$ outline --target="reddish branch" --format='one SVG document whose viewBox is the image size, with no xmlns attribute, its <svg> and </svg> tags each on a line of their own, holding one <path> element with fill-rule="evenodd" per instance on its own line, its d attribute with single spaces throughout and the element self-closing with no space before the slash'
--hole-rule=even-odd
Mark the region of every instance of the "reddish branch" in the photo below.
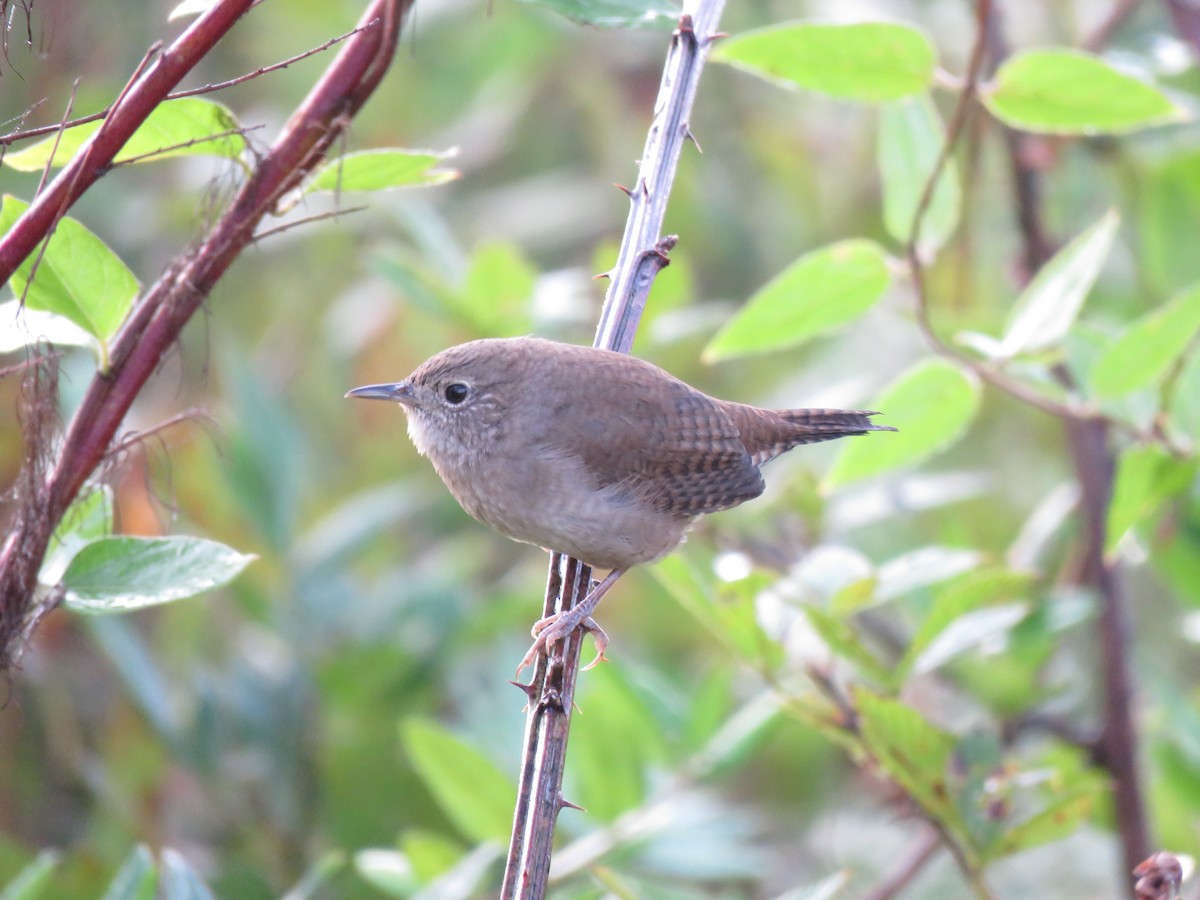
<svg viewBox="0 0 1200 900">
<path fill-rule="evenodd" d="M 256 225 L 318 164 L 380 82 L 393 57 L 403 17 L 412 0 L 371 0 L 355 33 L 298 108 L 230 205 L 199 246 L 181 255 L 140 300 L 112 342 L 109 370 L 95 375 L 78 410 L 69 425 L 53 470 L 43 482 L 27 484 L 0 559 L 0 669 L 10 664 L 31 607 L 37 572 L 54 528 L 82 487 L 109 452 L 115 435 L 130 406 L 216 282 L 254 236 Z M 251 4 L 251 0 L 226 0 L 214 7 L 128 86 L 89 145 L 39 197 L 0 245 L 0 281 L 7 277 L 40 242 L 85 188 L 106 172 L 120 147 L 173 85 L 205 54 Z"/>
<path fill-rule="evenodd" d="M 1128 599 L 1117 563 L 1105 555 L 1108 510 L 1113 498 L 1115 461 L 1110 422 L 1102 417 L 1088 420 L 1064 416 L 1062 421 L 1081 494 L 1081 533 L 1083 544 L 1082 582 L 1095 590 L 1100 609 L 1097 621 L 1098 665 L 1104 703 L 1100 739 L 1093 745 L 1096 761 L 1111 773 L 1116 827 L 1120 835 L 1125 873 L 1132 871 L 1150 851 L 1150 839 L 1139 775 L 1139 746 L 1132 702 L 1133 686 L 1129 649 L 1133 640 Z M 1055 248 L 1044 225 L 1040 171 L 1030 165 L 1023 145 L 1028 138 L 1004 126 L 1027 277 L 1031 277 L 1051 259 Z M 1009 51 L 995 15 L 984 20 L 995 66 L 1001 63 Z M 1074 388 L 1073 378 L 1064 366 L 1057 366 L 1054 375 L 1064 386 Z"/>
<path fill-rule="evenodd" d="M 967 364 L 989 382 L 1025 402 L 1059 417 L 1065 429 L 1081 492 L 1084 561 L 1081 580 L 1094 589 L 1100 602 L 1098 633 L 1104 701 L 1104 722 L 1099 740 L 1092 745 L 1097 761 L 1112 774 L 1115 812 L 1127 872 L 1149 853 L 1149 840 L 1138 770 L 1138 746 L 1131 701 L 1132 684 L 1128 650 L 1131 640 L 1128 603 L 1115 562 L 1105 558 L 1107 510 L 1112 500 L 1115 463 L 1111 442 L 1111 423 L 1101 416 L 1050 401 L 945 343 L 932 327 L 923 278 L 923 263 L 917 251 L 921 225 L 932 196 L 933 188 L 962 131 L 967 99 L 973 96 L 980 75 L 985 43 L 996 66 L 1008 54 L 990 0 L 977 0 L 978 37 L 970 61 L 967 82 L 950 125 L 943 151 L 920 199 L 906 250 L 917 298 L 919 325 L 936 349 Z M 1040 175 L 1028 162 L 1023 150 L 1023 136 L 1003 126 L 1013 175 L 1016 212 L 1027 278 L 1044 266 L 1053 255 L 1053 242 L 1048 238 L 1041 210 Z M 1069 373 L 1060 365 L 1054 374 L 1066 385 L 1071 387 Z"/>
<path fill-rule="evenodd" d="M 88 143 L 33 202 L 0 243 L 0 283 L 6 282 L 16 269 L 53 230 L 57 222 L 90 186 L 105 173 L 116 155 L 146 118 L 165 98 L 167 94 L 213 47 L 251 6 L 254 0 L 220 0 L 150 64 L 141 66 L 112 107 L 110 114 Z"/>
<path fill-rule="evenodd" d="M 205 85 L 195 88 L 170 92 L 164 99 L 173 100 L 216 92 L 235 86 L 289 66 L 324 51 L 348 38 L 364 27 L 369 27 L 369 23 L 340 36 L 331 39 L 317 46 L 276 63 L 266 66 L 225 81 Z M 69 128 L 104 119 L 112 111 L 110 107 L 99 111 L 51 125 L 13 131 L 0 136 L 0 149 L 21 141 L 53 133 L 64 128 Z"/>
</svg>

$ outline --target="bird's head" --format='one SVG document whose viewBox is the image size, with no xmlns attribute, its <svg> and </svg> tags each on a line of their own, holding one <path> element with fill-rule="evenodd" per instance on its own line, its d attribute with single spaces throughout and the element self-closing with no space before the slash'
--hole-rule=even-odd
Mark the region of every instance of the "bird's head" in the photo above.
<svg viewBox="0 0 1200 900">
<path fill-rule="evenodd" d="M 483 453 L 504 434 L 510 404 L 516 400 L 514 386 L 519 366 L 507 350 L 507 341 L 479 340 L 452 347 L 427 360 L 404 381 L 358 387 L 347 392 L 346 397 L 385 400 L 399 403 L 407 413 L 409 434 L 419 452 L 437 462 L 448 462 L 467 455 Z"/>
</svg>

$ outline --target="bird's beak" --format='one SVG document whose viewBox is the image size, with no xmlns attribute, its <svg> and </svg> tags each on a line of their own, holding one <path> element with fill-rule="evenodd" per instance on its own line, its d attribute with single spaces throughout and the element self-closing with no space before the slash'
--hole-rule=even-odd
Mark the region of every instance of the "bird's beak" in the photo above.
<svg viewBox="0 0 1200 900">
<path fill-rule="evenodd" d="M 407 381 L 398 383 L 369 385 L 355 388 L 345 394 L 345 398 L 375 399 L 396 402 L 406 405 L 412 405 L 415 397 L 412 387 Z"/>
</svg>

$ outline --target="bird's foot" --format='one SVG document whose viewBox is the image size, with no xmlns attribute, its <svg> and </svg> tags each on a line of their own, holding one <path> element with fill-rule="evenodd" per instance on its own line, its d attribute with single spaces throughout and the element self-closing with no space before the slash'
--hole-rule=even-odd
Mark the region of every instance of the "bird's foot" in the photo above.
<svg viewBox="0 0 1200 900">
<path fill-rule="evenodd" d="M 570 611 L 543 618 L 534 623 L 531 633 L 535 640 L 521 661 L 517 669 L 517 674 L 535 662 L 539 654 L 549 655 L 551 646 L 559 641 L 564 640 L 578 627 L 592 634 L 598 652 L 594 660 L 583 668 L 586 671 L 607 660 L 604 652 L 609 643 L 607 635 L 591 616 L 575 617 Z"/>
<path fill-rule="evenodd" d="M 604 650 L 608 644 L 608 637 L 592 618 L 592 614 L 602 598 L 626 569 L 613 569 L 600 583 L 590 587 L 588 594 L 576 605 L 567 611 L 546 617 L 536 622 L 531 629 L 531 635 L 536 639 L 517 668 L 518 679 L 521 671 L 535 661 L 539 653 L 549 654 L 549 648 L 557 641 L 564 640 L 579 626 L 593 634 L 598 650 L 597 658 L 584 669 L 590 669 L 605 659 Z"/>
</svg>

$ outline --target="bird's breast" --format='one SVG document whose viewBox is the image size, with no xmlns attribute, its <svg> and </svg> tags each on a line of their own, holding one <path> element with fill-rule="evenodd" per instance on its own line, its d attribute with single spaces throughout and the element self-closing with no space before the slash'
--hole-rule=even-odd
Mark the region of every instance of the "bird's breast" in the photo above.
<svg viewBox="0 0 1200 900">
<path fill-rule="evenodd" d="M 543 446 L 534 446 L 519 455 L 506 455 L 501 448 L 492 448 L 467 459 L 450 461 L 432 456 L 435 468 L 461 505 L 471 516 L 512 539 L 565 553 L 600 569 L 622 568 L 663 557 L 679 543 L 689 520 L 660 512 L 618 484 L 599 487 L 580 459 Z"/>
</svg>

